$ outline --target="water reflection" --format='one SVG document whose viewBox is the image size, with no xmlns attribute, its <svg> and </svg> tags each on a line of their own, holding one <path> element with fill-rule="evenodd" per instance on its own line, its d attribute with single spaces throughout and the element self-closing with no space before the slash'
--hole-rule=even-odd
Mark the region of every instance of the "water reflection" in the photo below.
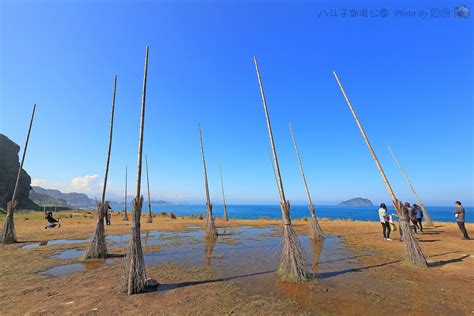
<svg viewBox="0 0 474 316">
<path fill-rule="evenodd" d="M 205 257 L 204 264 L 205 268 L 210 269 L 212 268 L 211 263 L 211 261 L 213 253 L 214 248 L 217 242 L 218 236 L 214 236 L 208 235 L 205 239 Z"/>
</svg>

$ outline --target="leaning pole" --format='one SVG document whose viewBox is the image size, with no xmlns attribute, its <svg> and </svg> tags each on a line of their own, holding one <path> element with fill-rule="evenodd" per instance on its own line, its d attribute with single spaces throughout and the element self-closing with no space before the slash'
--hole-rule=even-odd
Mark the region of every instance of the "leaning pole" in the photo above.
<svg viewBox="0 0 474 316">
<path fill-rule="evenodd" d="M 434 227 L 433 223 L 428 212 L 427 212 L 425 207 L 423 203 L 414 189 L 408 177 L 400 163 L 398 159 L 392 150 L 390 146 L 388 146 L 388 148 L 392 156 L 400 170 L 410 188 L 418 202 L 423 212 L 425 219 L 426 223 L 425 226 L 430 227 Z"/>
<path fill-rule="evenodd" d="M 1 243 L 6 244 L 16 243 L 16 234 L 14 222 L 14 212 L 17 205 L 16 194 L 26 154 L 30 136 L 36 108 L 36 104 L 34 104 L 29 126 L 24 148 L 21 161 L 19 167 L 15 184 L 14 189 L 11 200 L 7 204 L 7 214 L 1 236 Z"/>
<path fill-rule="evenodd" d="M 399 216 L 403 233 L 403 238 L 408 258 L 411 263 L 423 268 L 427 268 L 427 263 L 425 257 L 413 231 L 412 231 L 408 222 L 409 219 L 406 208 L 402 205 L 401 201 L 397 200 L 389 182 L 376 155 L 364 130 L 346 93 L 335 71 L 334 70 L 333 74 L 349 107 L 363 137 L 367 145 L 373 159 L 381 175 L 392 200 L 392 202 Z"/>
<path fill-rule="evenodd" d="M 315 207 L 313 203 L 305 175 L 300 155 L 294 134 L 291 124 L 289 124 L 289 127 L 292 138 L 300 169 L 303 181 L 306 191 L 309 203 L 309 209 L 311 217 L 310 222 L 310 230 L 311 238 L 316 239 L 324 239 L 325 235 L 320 226 L 318 220 L 316 216 Z"/>
<path fill-rule="evenodd" d="M 273 158 L 273 165 L 276 172 L 277 184 L 279 192 L 283 224 L 283 247 L 278 272 L 281 280 L 291 282 L 300 282 L 308 280 L 308 273 L 305 264 L 305 254 L 297 235 L 291 222 L 290 209 L 290 203 L 286 200 L 274 141 L 272 129 L 262 82 L 256 57 L 254 55 L 254 62 L 262 100 L 265 114 L 269 137 Z"/>
</svg>

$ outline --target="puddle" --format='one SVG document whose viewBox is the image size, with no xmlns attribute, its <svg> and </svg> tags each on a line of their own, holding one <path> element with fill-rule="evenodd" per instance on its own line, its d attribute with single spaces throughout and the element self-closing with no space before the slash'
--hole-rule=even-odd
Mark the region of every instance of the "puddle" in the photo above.
<svg viewBox="0 0 474 316">
<path fill-rule="evenodd" d="M 204 227 L 198 226 L 188 226 L 185 228 L 192 229 L 201 229 Z"/>
<path fill-rule="evenodd" d="M 42 241 L 37 243 L 27 244 L 20 248 L 21 249 L 29 249 L 41 247 L 46 246 L 60 245 L 67 244 L 79 244 L 88 242 L 88 240 L 87 239 L 81 240 L 74 240 L 62 239 L 60 240 Z"/>
<path fill-rule="evenodd" d="M 60 259 L 71 259 L 80 258 L 83 254 L 84 256 L 84 250 L 82 249 L 70 249 L 63 251 L 56 254 L 52 256 L 53 258 Z"/>
<path fill-rule="evenodd" d="M 113 259 L 107 259 L 105 260 L 93 260 L 85 262 L 62 265 L 56 266 L 49 269 L 39 273 L 41 274 L 50 276 L 59 277 L 63 276 L 67 274 L 78 272 L 83 272 L 92 270 L 102 266 L 106 264 L 111 264 Z"/>
</svg>

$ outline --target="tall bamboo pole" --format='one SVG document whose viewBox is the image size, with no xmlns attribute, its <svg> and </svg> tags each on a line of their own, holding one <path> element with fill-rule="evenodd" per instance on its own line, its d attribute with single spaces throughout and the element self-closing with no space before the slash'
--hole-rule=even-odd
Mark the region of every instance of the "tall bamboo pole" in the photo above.
<svg viewBox="0 0 474 316">
<path fill-rule="evenodd" d="M 24 162 L 26 155 L 28 145 L 35 113 L 36 108 L 36 104 L 34 104 L 31 117 L 27 135 L 21 161 L 19 167 L 15 184 L 11 200 L 7 205 L 7 216 L 4 223 L 3 229 L 1 233 L 1 243 L 5 244 L 16 243 L 16 235 L 14 221 L 14 211 L 17 205 L 16 194 Z"/>
<path fill-rule="evenodd" d="M 127 181 L 128 183 L 127 174 L 127 167 L 126 165 L 125 172 L 125 183 L 124 206 L 124 212 L 122 220 L 127 221 L 128 221 L 127 206 Z"/>
<path fill-rule="evenodd" d="M 280 201 L 282 203 L 286 203 L 286 200 L 283 186 L 281 176 L 278 160 L 276 152 L 271 125 L 265 96 L 262 83 L 260 74 L 256 57 L 254 55 L 254 62 L 256 69 L 260 90 L 266 118 L 267 126 L 268 131 L 270 140 L 271 148 L 273 159 L 273 164 L 275 168 L 276 172 L 278 189 L 279 189 Z"/>
<path fill-rule="evenodd" d="M 21 171 L 23 168 L 23 166 L 26 154 L 29 141 L 29 139 L 34 118 L 36 108 L 36 104 L 34 104 L 32 113 L 28 130 L 27 137 L 25 142 L 25 146 L 23 152 L 21 162 L 18 171 L 14 189 L 11 201 L 15 201 L 16 195 L 21 173 Z"/>
<path fill-rule="evenodd" d="M 419 204 L 422 209 L 423 213 L 425 217 L 426 223 L 425 225 L 428 227 L 433 227 L 433 223 L 428 213 L 425 208 L 424 204 L 423 203 L 414 189 L 410 181 L 401 164 L 396 156 L 390 146 L 388 146 L 388 148 L 392 156 L 400 170 L 405 179 L 414 195 L 418 201 Z"/>
<path fill-rule="evenodd" d="M 325 237 L 325 236 L 321 228 L 317 219 L 315 211 L 315 207 L 312 201 L 309 189 L 302 164 L 301 159 L 296 141 L 294 134 L 293 129 L 289 122 L 289 127 L 293 142 L 299 165 L 307 195 L 309 203 L 309 209 L 311 216 L 310 226 L 311 228 L 311 236 L 315 239 L 321 239 Z"/>
<path fill-rule="evenodd" d="M 113 125 L 114 121 L 114 114 L 115 106 L 116 92 L 117 76 L 115 76 L 114 81 L 114 87 L 112 101 L 112 107 L 110 125 L 109 140 L 107 156 L 105 174 L 104 178 L 104 182 L 101 199 L 101 204 L 103 205 L 105 201 L 105 197 L 107 184 L 109 168 L 111 151 L 112 145 Z"/>
<path fill-rule="evenodd" d="M 397 200 L 379 161 L 354 110 L 352 105 L 335 71 L 334 70 L 333 74 L 349 107 L 367 145 L 374 161 L 384 181 L 386 187 L 390 195 L 395 208 L 399 216 L 401 226 L 401 230 L 403 233 L 403 240 L 405 243 L 405 247 L 409 260 L 414 264 L 420 267 L 424 268 L 428 267 L 426 260 L 421 248 L 408 223 L 409 219 L 407 214 L 408 210 L 403 206 L 401 202 Z"/>
<path fill-rule="evenodd" d="M 143 84 L 142 95 L 139 137 L 138 150 L 137 170 L 136 189 L 136 193 L 132 205 L 132 223 L 131 236 L 127 250 L 125 276 L 125 290 L 128 295 L 136 294 L 144 292 L 147 286 L 146 281 L 146 270 L 144 260 L 143 250 L 141 242 L 141 222 L 140 224 L 143 199 L 141 194 L 142 153 L 145 118 L 146 90 L 147 82 L 148 60 L 149 48 L 147 45 L 146 49 Z"/>
<path fill-rule="evenodd" d="M 293 142 L 299 165 L 302 176 L 302 177 L 306 191 L 310 206 L 311 205 L 313 204 L 312 200 L 308 186 L 304 172 L 304 170 L 302 164 L 301 159 L 297 145 L 294 134 L 293 129 L 291 125 L 291 123 L 289 123 L 289 127 Z"/>
<path fill-rule="evenodd" d="M 254 55 L 254 62 L 264 109 L 273 157 L 273 164 L 276 170 L 277 182 L 280 198 L 280 204 L 282 213 L 283 227 L 283 247 L 278 272 L 280 277 L 283 281 L 296 282 L 306 281 L 308 278 L 308 273 L 305 266 L 305 260 L 306 256 L 295 231 L 291 224 L 290 207 L 290 203 L 286 200 L 276 151 L 265 95 L 256 57 Z"/>
<path fill-rule="evenodd" d="M 117 75 L 114 78 L 114 84 L 112 100 L 112 106 L 110 122 L 109 138 L 105 171 L 103 188 L 102 189 L 101 202 L 97 204 L 98 220 L 95 231 L 88 249 L 86 250 L 85 255 L 85 259 L 90 259 L 107 258 L 107 248 L 106 244 L 104 222 L 104 218 L 108 212 L 109 206 L 109 202 L 105 202 L 105 196 L 106 192 L 109 168 L 112 144 L 113 134 L 113 130 L 114 116 L 116 95 Z"/>
<path fill-rule="evenodd" d="M 145 155 L 146 165 L 146 170 L 148 195 L 148 218 L 147 222 L 150 223 L 152 223 L 151 203 L 150 194 L 149 176 L 148 169 L 148 164 L 147 155 Z"/>
<path fill-rule="evenodd" d="M 224 188 L 222 172 L 221 166 L 219 163 L 219 168 L 221 183 L 222 194 L 224 206 L 224 220 L 227 221 L 228 221 L 227 205 L 226 202 Z"/>
<path fill-rule="evenodd" d="M 375 153 L 357 116 L 349 99 L 335 71 L 333 71 L 333 74 L 349 107 L 356 122 L 368 147 L 374 161 L 383 179 L 385 185 L 389 193 L 393 203 L 398 213 L 399 211 L 396 201 L 397 200 L 393 191 L 383 170 Z"/>
<path fill-rule="evenodd" d="M 206 164 L 204 150 L 202 138 L 202 133 L 200 124 L 199 125 L 200 142 L 202 158 L 204 175 L 205 188 L 206 196 L 206 205 L 208 214 L 207 215 L 206 230 L 208 235 L 211 236 L 217 236 L 217 229 L 216 229 L 212 215 L 212 203 L 211 205 L 209 190 Z"/>
</svg>

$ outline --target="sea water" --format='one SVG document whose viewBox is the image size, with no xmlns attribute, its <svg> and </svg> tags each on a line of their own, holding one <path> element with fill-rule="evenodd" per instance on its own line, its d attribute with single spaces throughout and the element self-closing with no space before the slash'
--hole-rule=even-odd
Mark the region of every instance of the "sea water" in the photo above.
<svg viewBox="0 0 474 316">
<path fill-rule="evenodd" d="M 378 206 L 338 206 L 316 205 L 316 213 L 318 218 L 343 219 L 349 219 L 363 221 L 378 221 Z M 229 204 L 227 207 L 229 218 L 240 219 L 258 219 L 262 218 L 277 219 L 281 218 L 281 211 L 279 205 L 265 205 Z M 205 205 L 189 204 L 152 204 L 152 212 L 157 213 L 164 212 L 168 213 L 173 212 L 177 216 L 189 216 L 199 214 L 206 215 L 206 209 Z M 433 207 L 427 206 L 426 208 L 429 213 L 432 221 L 455 222 L 455 218 L 453 214 L 454 206 L 450 207 L 437 206 Z M 310 215 L 307 205 L 291 205 L 291 215 L 293 219 L 309 217 Z M 223 205 L 215 204 L 213 207 L 213 213 L 214 217 L 223 217 Z M 465 207 L 466 211 L 466 218 L 469 223 L 474 222 L 474 207 Z M 112 205 L 114 211 L 119 211 L 123 210 L 123 205 Z M 389 206 L 389 214 L 396 214 L 394 208 Z M 147 212 L 146 204 L 144 202 L 143 212 Z M 131 204 L 126 208 L 131 211 Z"/>
</svg>

